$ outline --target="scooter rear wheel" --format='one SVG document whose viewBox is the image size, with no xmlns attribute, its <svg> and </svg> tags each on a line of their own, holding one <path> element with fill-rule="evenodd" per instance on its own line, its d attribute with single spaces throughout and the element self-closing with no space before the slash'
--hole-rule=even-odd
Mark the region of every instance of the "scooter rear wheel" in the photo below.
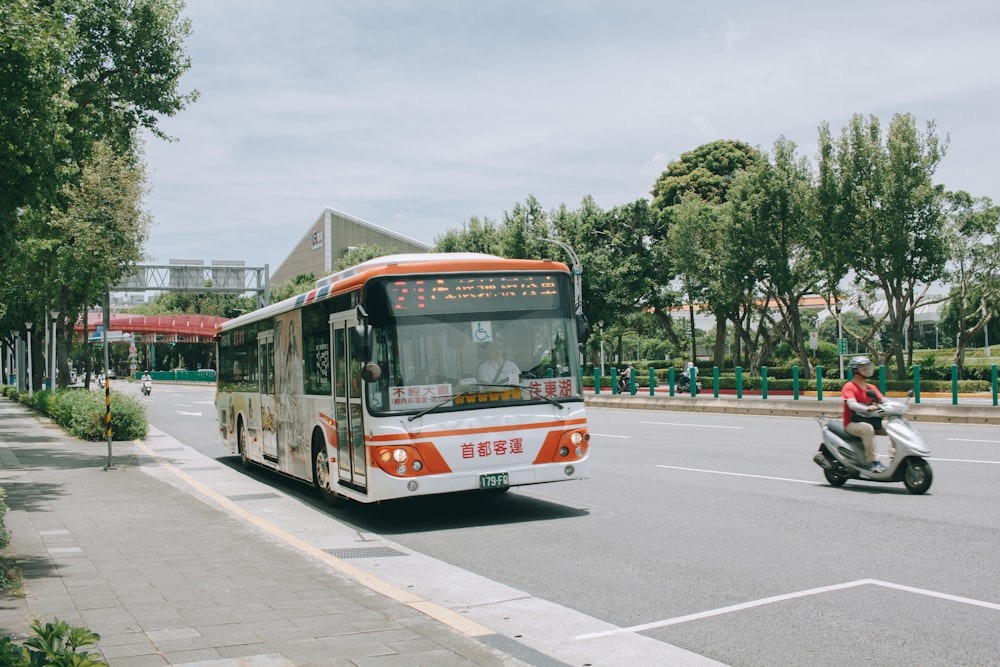
<svg viewBox="0 0 1000 667">
<path fill-rule="evenodd" d="M 923 494 L 930 488 L 933 478 L 933 474 L 929 463 L 922 459 L 909 459 L 903 474 L 903 482 L 908 491 L 912 494 Z"/>
<path fill-rule="evenodd" d="M 831 486 L 838 487 L 843 486 L 848 479 L 847 477 L 840 475 L 833 470 L 824 468 L 823 472 L 826 479 Z"/>
</svg>

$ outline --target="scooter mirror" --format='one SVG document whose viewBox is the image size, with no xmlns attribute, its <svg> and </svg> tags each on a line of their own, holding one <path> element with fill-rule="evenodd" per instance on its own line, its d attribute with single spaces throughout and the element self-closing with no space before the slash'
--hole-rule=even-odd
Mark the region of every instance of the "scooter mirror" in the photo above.
<svg viewBox="0 0 1000 667">
<path fill-rule="evenodd" d="M 870 389 L 866 391 L 866 394 L 869 399 L 875 400 L 877 397 L 876 391 Z"/>
</svg>

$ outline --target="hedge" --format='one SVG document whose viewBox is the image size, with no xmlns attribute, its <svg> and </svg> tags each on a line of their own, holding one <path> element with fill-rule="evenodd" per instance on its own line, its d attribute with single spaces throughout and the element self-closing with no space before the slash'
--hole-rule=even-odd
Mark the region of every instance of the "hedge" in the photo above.
<svg viewBox="0 0 1000 667">
<path fill-rule="evenodd" d="M 44 390 L 36 391 L 31 397 L 26 393 L 19 393 L 14 386 L 4 385 L 2 394 L 49 416 L 71 434 L 83 440 L 100 441 L 106 440 L 105 422 L 106 418 L 106 401 L 104 392 L 95 392 L 80 388 L 61 389 L 54 392 Z M 136 398 L 111 391 L 111 421 L 112 439 L 120 441 L 144 439 L 148 432 L 148 420 L 144 405 Z"/>
</svg>

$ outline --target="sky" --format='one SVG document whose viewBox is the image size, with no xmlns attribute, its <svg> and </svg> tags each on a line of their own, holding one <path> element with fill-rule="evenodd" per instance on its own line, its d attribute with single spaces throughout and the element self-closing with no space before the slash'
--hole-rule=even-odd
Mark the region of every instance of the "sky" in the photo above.
<svg viewBox="0 0 1000 667">
<path fill-rule="evenodd" d="M 505 212 L 534 195 L 544 209 L 577 208 L 588 195 L 604 210 L 647 197 L 660 173 L 683 153 L 715 140 L 732 138 L 769 151 L 780 136 L 796 142 L 799 154 L 814 160 L 819 126 L 827 122 L 836 137 L 854 114 L 875 115 L 886 128 L 895 114 L 910 113 L 922 129 L 931 121 L 949 146 L 934 179 L 949 188 L 1000 201 L 997 161 L 1000 151 L 1000 5 L 994 0 L 715 1 L 635 0 L 188 0 L 184 13 L 193 23 L 187 46 L 192 68 L 181 78 L 181 91 L 199 90 L 200 98 L 159 127 L 176 140 L 145 139 L 150 191 L 145 204 L 154 220 L 145 249 L 150 263 L 165 264 L 171 259 L 240 260 L 275 271 L 327 206 L 429 244 L 474 217 L 500 222 Z"/>
</svg>

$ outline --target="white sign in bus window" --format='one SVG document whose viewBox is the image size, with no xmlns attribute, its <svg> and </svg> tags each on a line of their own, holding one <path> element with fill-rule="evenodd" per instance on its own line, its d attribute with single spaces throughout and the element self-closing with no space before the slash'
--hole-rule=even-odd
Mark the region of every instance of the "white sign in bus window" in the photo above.
<svg viewBox="0 0 1000 667">
<path fill-rule="evenodd" d="M 451 398 L 453 392 L 451 384 L 434 384 L 430 385 L 407 385 L 390 388 L 390 409 L 407 409 L 417 407 L 429 407 Z"/>
</svg>

